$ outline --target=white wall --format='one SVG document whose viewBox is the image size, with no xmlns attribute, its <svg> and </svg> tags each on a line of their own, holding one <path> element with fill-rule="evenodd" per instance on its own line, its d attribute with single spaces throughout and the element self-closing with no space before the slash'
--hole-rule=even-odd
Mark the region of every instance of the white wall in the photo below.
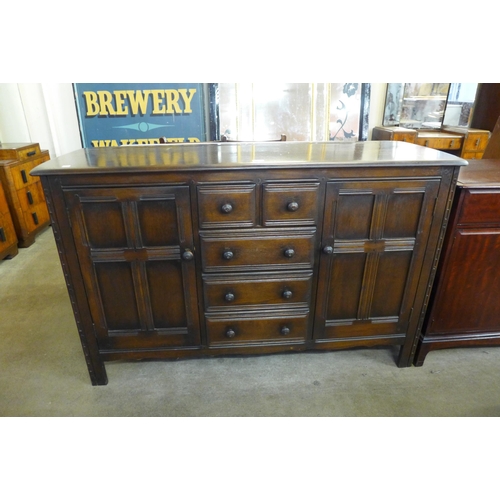
<svg viewBox="0 0 500 500">
<path fill-rule="evenodd" d="M 32 142 L 39 143 L 42 149 L 48 149 L 52 158 L 82 148 L 72 84 L 68 83 L 0 83 L 0 142 Z M 381 125 L 385 100 L 386 83 L 371 83 L 369 130 L 369 138 L 371 138 L 371 131 L 374 126 Z"/>
</svg>

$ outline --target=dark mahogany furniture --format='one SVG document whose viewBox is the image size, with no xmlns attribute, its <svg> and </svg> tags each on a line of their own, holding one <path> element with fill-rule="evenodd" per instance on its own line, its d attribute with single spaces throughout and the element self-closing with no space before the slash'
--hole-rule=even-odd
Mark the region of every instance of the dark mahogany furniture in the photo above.
<svg viewBox="0 0 500 500">
<path fill-rule="evenodd" d="M 411 366 L 460 166 L 468 164 L 462 159 L 428 148 L 397 142 L 335 143 L 271 142 L 267 143 L 208 143 L 89 149 L 62 156 L 38 167 L 32 174 L 41 176 L 67 285 L 92 383 L 107 384 L 104 361 L 123 359 L 176 358 L 188 356 L 265 353 L 390 345 L 400 345 L 399 367 Z"/>
<path fill-rule="evenodd" d="M 470 160 L 469 166 L 460 173 L 455 199 L 432 295 L 424 327 L 420 336 L 415 361 L 415 366 L 421 366 L 426 356 L 431 350 L 444 348 L 489 345 L 500 345 L 500 160 Z"/>
</svg>

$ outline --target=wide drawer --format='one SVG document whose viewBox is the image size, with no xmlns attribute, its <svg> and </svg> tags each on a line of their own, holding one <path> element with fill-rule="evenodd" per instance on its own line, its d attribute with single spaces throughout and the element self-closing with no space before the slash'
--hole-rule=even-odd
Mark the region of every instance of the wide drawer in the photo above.
<svg viewBox="0 0 500 500">
<path fill-rule="evenodd" d="M 316 235 L 316 228 L 298 230 L 290 229 L 284 231 L 264 229 L 241 231 L 208 232 L 200 232 L 203 270 L 209 272 L 225 270 L 273 270 L 292 267 L 311 269 L 313 264 Z"/>
<path fill-rule="evenodd" d="M 199 220 L 201 229 L 220 228 L 228 226 L 251 227 L 256 226 L 256 185 L 252 183 L 228 185 L 202 185 L 198 186 Z"/>
<path fill-rule="evenodd" d="M 204 287 L 205 310 L 243 307 L 247 308 L 268 306 L 277 307 L 284 307 L 309 306 L 311 298 L 312 272 L 277 274 L 270 273 L 234 274 L 207 275 L 203 277 Z"/>
<path fill-rule="evenodd" d="M 415 144 L 431 148 L 443 150 L 457 150 L 461 148 L 462 142 L 462 137 L 458 136 L 452 137 L 453 136 L 441 137 L 428 137 L 419 135 L 416 140 Z"/>
<path fill-rule="evenodd" d="M 279 225 L 283 224 L 290 225 L 313 225 L 317 223 L 319 199 L 318 197 L 320 184 L 316 182 L 304 183 L 289 183 L 269 183 L 264 185 L 263 190 L 263 218 L 265 226 Z"/>
<path fill-rule="evenodd" d="M 309 321 L 309 311 L 304 309 L 291 314 L 281 316 L 271 315 L 218 317 L 206 315 L 206 325 L 209 345 L 226 344 L 238 344 L 262 342 L 274 342 L 305 341 L 308 335 Z"/>
<path fill-rule="evenodd" d="M 6 149 L 0 148 L 0 159 L 8 159 L 23 160 L 31 158 L 41 153 L 40 148 L 38 143 L 34 143 L 24 146 L 10 149 Z"/>
<path fill-rule="evenodd" d="M 470 189 L 465 192 L 459 222 L 459 224 L 471 223 L 488 224 L 496 224 L 500 223 L 500 189 L 489 188 L 491 189 Z"/>
</svg>

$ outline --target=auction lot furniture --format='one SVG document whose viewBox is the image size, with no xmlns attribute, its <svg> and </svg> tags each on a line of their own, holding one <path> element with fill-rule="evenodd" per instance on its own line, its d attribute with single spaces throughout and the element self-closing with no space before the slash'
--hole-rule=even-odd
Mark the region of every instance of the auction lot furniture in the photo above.
<svg viewBox="0 0 500 500">
<path fill-rule="evenodd" d="M 41 151 L 38 143 L 29 144 L 23 143 L 2 143 L 0 147 L 0 181 L 3 186 L 14 225 L 19 243 L 19 247 L 27 247 L 34 243 L 36 235 L 50 224 L 50 220 L 40 179 L 29 175 L 33 168 L 50 159 L 48 151 Z"/>
<path fill-rule="evenodd" d="M 11 216 L 5 195 L 1 183 L 0 185 L 0 260 L 14 257 L 18 252 L 18 242 Z"/>
<path fill-rule="evenodd" d="M 415 366 L 421 366 L 430 350 L 454 347 L 500 345 L 500 160 L 471 160 L 468 167 L 461 171 L 456 189 L 456 194 L 432 296 L 423 330 L 420 336 L 415 362 Z"/>
<path fill-rule="evenodd" d="M 233 143 L 229 142 L 85 149 L 46 162 L 31 173 L 42 178 L 59 253 L 92 384 L 107 384 L 104 361 L 123 359 L 201 357 L 207 355 L 248 354 L 393 345 L 400 346 L 398 367 L 411 366 L 458 174 L 467 161 L 432 149 L 399 142 L 361 142 L 348 144 L 295 142 Z"/>
</svg>

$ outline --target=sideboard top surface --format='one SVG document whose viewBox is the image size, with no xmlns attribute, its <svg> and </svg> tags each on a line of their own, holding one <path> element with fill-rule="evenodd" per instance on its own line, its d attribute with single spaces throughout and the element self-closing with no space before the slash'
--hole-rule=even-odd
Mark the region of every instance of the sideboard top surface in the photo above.
<svg viewBox="0 0 500 500">
<path fill-rule="evenodd" d="M 458 179 L 458 185 L 465 187 L 500 187 L 500 160 L 496 159 L 481 159 L 479 160 L 469 160 L 469 165 L 467 168 L 460 172 Z"/>
<path fill-rule="evenodd" d="M 145 169 L 157 171 L 179 171 L 235 169 L 270 168 L 319 168 L 327 166 L 357 167 L 396 166 L 414 167 L 435 165 L 466 166 L 467 161 L 452 155 L 429 148 L 395 141 L 370 141 L 342 144 L 327 142 L 295 142 L 203 143 L 164 145 L 129 146 L 83 149 L 64 155 L 44 163 L 33 170 L 32 175 L 52 175 L 97 172 L 107 173 L 118 172 L 144 172 Z"/>
</svg>

